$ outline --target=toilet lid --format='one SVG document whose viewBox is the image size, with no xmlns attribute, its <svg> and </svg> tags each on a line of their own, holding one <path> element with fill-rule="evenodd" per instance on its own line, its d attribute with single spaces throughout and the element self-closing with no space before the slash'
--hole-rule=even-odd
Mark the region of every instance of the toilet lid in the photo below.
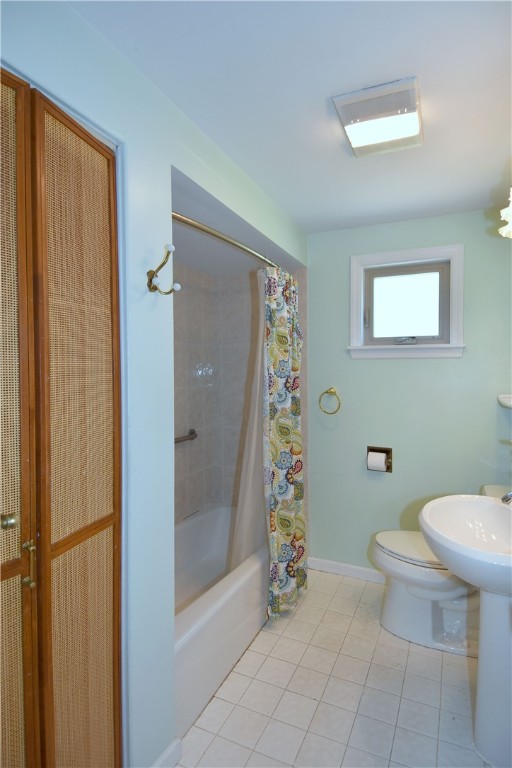
<svg viewBox="0 0 512 768">
<path fill-rule="evenodd" d="M 412 531 L 383 531 L 376 534 L 376 542 L 383 550 L 387 551 L 399 559 L 416 564 L 434 568 L 448 570 L 440 562 L 428 545 L 423 536 L 420 532 Z"/>
</svg>

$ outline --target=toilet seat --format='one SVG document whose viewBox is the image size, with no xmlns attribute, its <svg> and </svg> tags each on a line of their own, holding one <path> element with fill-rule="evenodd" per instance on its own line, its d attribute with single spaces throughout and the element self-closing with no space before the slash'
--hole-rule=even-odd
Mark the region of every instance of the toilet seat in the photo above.
<svg viewBox="0 0 512 768">
<path fill-rule="evenodd" d="M 470 635 L 475 625 L 474 616 L 475 611 L 473 595 L 475 588 L 461 580 L 442 564 L 428 545 L 419 531 L 380 531 L 372 537 L 371 548 L 372 563 L 386 576 L 386 586 L 380 620 L 382 627 L 392 634 L 414 643 L 440 650 L 463 654 L 469 651 Z"/>
<path fill-rule="evenodd" d="M 376 534 L 375 540 L 377 545 L 382 551 L 391 556 L 404 562 L 417 566 L 421 566 L 443 571 L 448 570 L 437 558 L 428 545 L 420 532 L 395 530 L 393 531 L 382 531 Z"/>
</svg>

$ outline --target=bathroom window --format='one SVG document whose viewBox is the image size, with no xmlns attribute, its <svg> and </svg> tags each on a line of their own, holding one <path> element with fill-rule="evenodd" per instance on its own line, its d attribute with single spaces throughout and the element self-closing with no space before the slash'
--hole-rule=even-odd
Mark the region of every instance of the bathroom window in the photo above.
<svg viewBox="0 0 512 768">
<path fill-rule="evenodd" d="M 364 345 L 384 344 L 449 343 L 449 300 L 450 266 L 449 262 L 429 262 L 422 264 L 404 264 L 366 269 L 364 290 L 365 296 L 364 315 Z"/>
<path fill-rule="evenodd" d="M 462 330 L 462 283 L 463 249 L 461 245 L 351 257 L 351 342 L 349 349 L 352 358 L 371 357 L 389 358 L 410 357 L 460 357 L 463 351 Z"/>
</svg>

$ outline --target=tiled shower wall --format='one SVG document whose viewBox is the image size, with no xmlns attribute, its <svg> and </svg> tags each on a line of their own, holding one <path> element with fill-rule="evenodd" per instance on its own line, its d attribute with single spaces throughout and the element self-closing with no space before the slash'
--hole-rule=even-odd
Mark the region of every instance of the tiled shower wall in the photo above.
<svg viewBox="0 0 512 768">
<path fill-rule="evenodd" d="M 196 511 L 215 504 L 233 506 L 237 504 L 246 425 L 249 412 L 256 351 L 256 336 L 258 321 L 256 269 L 247 274 L 230 276 L 215 276 L 191 268 L 174 260 L 174 278 L 183 288 L 174 298 L 175 436 L 186 435 L 192 427 L 198 432 L 198 439 L 175 445 L 175 523 Z M 306 324 L 306 268 L 295 273 L 300 282 L 300 318 L 304 331 Z M 306 403 L 305 379 L 306 369 L 306 356 L 304 348 L 301 383 L 302 403 Z M 304 451 L 307 443 L 305 412 L 303 415 L 303 435 Z"/>
<path fill-rule="evenodd" d="M 192 427 L 199 433 L 196 440 L 177 444 L 175 452 L 175 522 L 180 520 L 210 504 L 236 505 L 243 449 L 242 438 L 248 414 L 255 352 L 254 342 L 257 319 L 256 288 L 256 272 L 231 277 L 210 275 L 174 261 L 174 278 L 182 284 L 182 291 L 174 298 L 175 350 L 175 422 L 176 436 L 185 435 Z"/>
</svg>

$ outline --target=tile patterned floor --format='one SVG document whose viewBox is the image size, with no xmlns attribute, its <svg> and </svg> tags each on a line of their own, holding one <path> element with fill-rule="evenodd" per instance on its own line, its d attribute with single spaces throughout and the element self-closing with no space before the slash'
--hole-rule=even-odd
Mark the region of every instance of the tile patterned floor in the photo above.
<svg viewBox="0 0 512 768">
<path fill-rule="evenodd" d="M 425 768 L 471 768 L 485 765 L 472 747 L 472 720 L 476 679 L 476 660 L 419 646 L 397 638 L 379 626 L 379 615 L 384 587 L 371 582 L 310 570 L 309 588 L 293 612 L 265 625 L 184 738 L 180 766 L 187 768 L 294 766 L 306 768 L 326 767 Z"/>
</svg>

